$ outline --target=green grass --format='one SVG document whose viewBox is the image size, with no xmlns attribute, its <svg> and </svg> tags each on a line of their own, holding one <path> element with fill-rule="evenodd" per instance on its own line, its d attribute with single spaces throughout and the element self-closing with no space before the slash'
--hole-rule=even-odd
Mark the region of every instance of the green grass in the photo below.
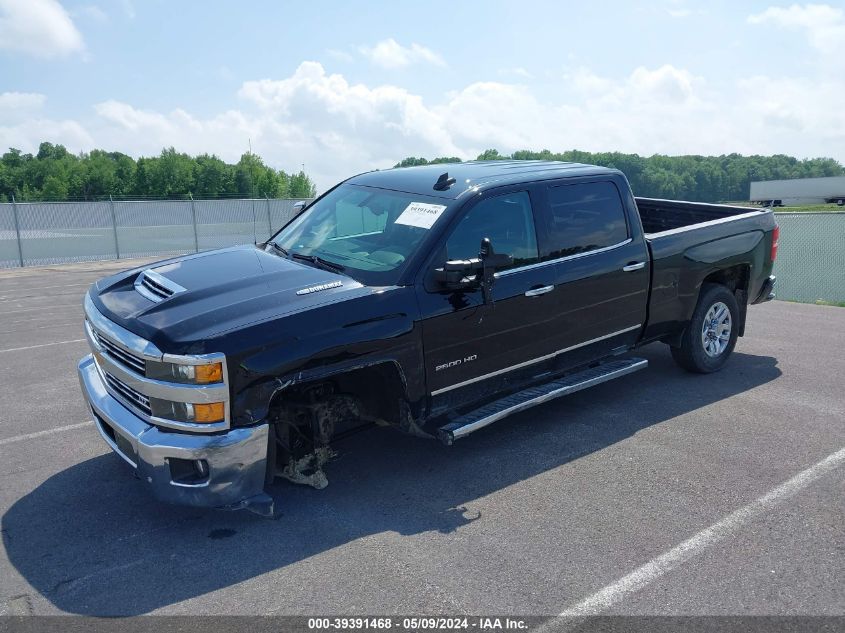
<svg viewBox="0 0 845 633">
<path fill-rule="evenodd" d="M 773 212 L 786 212 L 790 213 L 797 212 L 841 212 L 845 213 L 845 206 L 839 206 L 835 204 L 820 204 L 816 205 L 796 206 L 788 206 L 774 207 Z M 756 204 L 752 204 L 747 201 L 741 201 L 737 202 L 727 202 L 721 203 L 736 206 L 745 206 L 757 209 L 763 208 Z"/>
<path fill-rule="evenodd" d="M 795 303 L 802 303 L 834 307 L 841 307 L 845 308 L 845 302 L 830 301 L 821 299 L 818 299 L 814 301 L 805 301 L 790 299 L 785 299 L 785 301 Z"/>
<path fill-rule="evenodd" d="M 773 208 L 775 212 L 845 212 L 845 206 L 839 206 L 835 204 L 824 204 L 820 205 L 814 205 L 791 207 L 786 206 Z"/>
</svg>

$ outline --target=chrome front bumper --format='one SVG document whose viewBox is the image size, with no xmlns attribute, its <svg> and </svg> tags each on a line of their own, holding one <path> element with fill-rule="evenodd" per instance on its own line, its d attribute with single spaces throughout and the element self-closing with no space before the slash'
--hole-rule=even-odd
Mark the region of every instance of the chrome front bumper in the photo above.
<svg viewBox="0 0 845 633">
<path fill-rule="evenodd" d="M 268 441 L 268 424 L 235 429 L 222 434 L 202 435 L 163 431 L 141 419 L 124 406 L 108 392 L 92 355 L 88 355 L 79 362 L 78 372 L 83 394 L 91 408 L 98 431 L 109 446 L 122 458 L 134 468 L 137 474 L 151 489 L 154 496 L 160 500 L 174 504 L 209 507 L 246 507 L 262 514 L 268 514 L 267 508 L 251 507 L 271 504 L 268 512 L 272 513 L 272 502 L 263 491 L 265 479 Z M 207 466 L 204 479 L 189 483 L 179 482 L 171 460 L 204 461 Z"/>
</svg>

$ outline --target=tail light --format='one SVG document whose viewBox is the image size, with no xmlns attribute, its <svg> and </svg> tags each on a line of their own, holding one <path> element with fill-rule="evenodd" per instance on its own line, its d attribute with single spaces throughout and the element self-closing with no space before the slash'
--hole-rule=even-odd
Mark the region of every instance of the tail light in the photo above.
<svg viewBox="0 0 845 633">
<path fill-rule="evenodd" d="M 772 238 L 772 242 L 770 256 L 772 263 L 776 260 L 777 255 L 779 238 L 780 230 L 779 226 L 776 225 L 773 231 Z"/>
</svg>

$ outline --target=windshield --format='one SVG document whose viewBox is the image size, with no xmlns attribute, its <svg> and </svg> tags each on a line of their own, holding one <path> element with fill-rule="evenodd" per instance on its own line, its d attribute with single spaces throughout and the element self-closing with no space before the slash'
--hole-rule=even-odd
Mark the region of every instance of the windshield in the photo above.
<svg viewBox="0 0 845 633">
<path fill-rule="evenodd" d="M 437 198 L 344 183 L 317 201 L 298 218 L 284 228 L 271 241 L 290 257 L 332 264 L 363 283 L 370 285 L 391 285 L 395 284 L 420 243 L 446 208 L 445 200 Z"/>
</svg>

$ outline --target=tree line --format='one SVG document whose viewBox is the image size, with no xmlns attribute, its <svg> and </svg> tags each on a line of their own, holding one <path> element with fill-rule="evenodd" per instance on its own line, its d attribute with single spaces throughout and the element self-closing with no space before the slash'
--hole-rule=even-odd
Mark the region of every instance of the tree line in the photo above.
<svg viewBox="0 0 845 633">
<path fill-rule="evenodd" d="M 521 150 L 505 156 L 494 149 L 488 149 L 479 155 L 477 160 L 552 160 L 583 163 L 617 168 L 627 176 L 635 196 L 706 202 L 748 201 L 751 181 L 834 176 L 845 175 L 843 165 L 831 158 L 800 159 L 785 155 L 768 156 L 731 154 L 718 156 L 685 155 L 681 156 L 654 155 L 646 157 L 616 152 L 596 153 L 574 150 L 554 154 L 548 150 L 537 151 Z M 442 157 L 430 160 L 424 158 L 408 157 L 397 163 L 396 167 L 443 163 L 462 162 L 458 157 Z"/>
<path fill-rule="evenodd" d="M 229 164 L 214 155 L 206 154 L 191 156 L 171 148 L 164 149 L 159 156 L 134 158 L 122 153 L 96 150 L 86 153 L 72 154 L 62 145 L 42 142 L 36 155 L 11 148 L 0 157 L 0 201 L 32 201 L 117 199 L 168 199 L 236 197 L 309 198 L 316 195 L 315 185 L 304 172 L 289 173 L 266 166 L 260 157 L 250 152 L 244 153 L 236 164 Z"/>
</svg>

